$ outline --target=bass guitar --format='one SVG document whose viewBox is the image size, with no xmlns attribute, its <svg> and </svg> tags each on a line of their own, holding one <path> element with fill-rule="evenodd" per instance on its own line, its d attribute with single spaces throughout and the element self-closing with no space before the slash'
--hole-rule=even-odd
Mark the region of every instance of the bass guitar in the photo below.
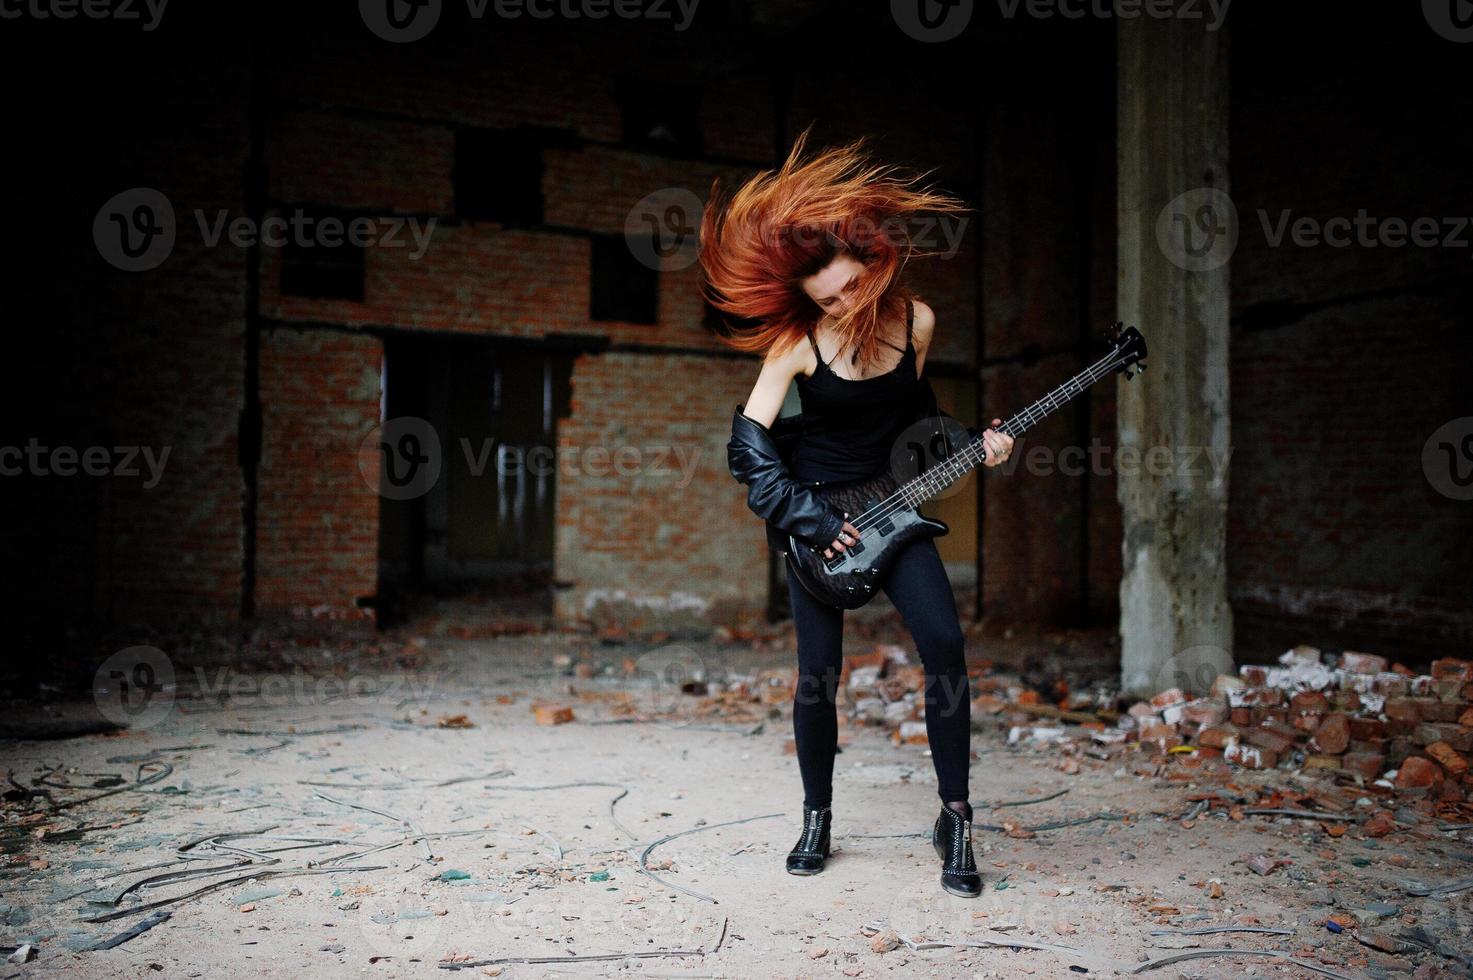
<svg viewBox="0 0 1473 980">
<path fill-rule="evenodd" d="M 842 610 L 863 607 L 876 593 L 887 569 L 903 548 L 916 539 L 942 536 L 950 531 L 945 522 L 921 515 L 917 509 L 986 460 L 986 449 L 980 435 L 928 468 L 918 459 L 921 470 L 914 478 L 901 480 L 890 466 L 870 477 L 814 487 L 813 492 L 826 503 L 851 516 L 849 521 L 860 533 L 858 541 L 827 559 L 822 549 L 788 534 L 787 560 L 804 588 L 820 602 Z M 1004 422 L 997 430 L 1016 438 L 1051 413 L 1074 399 L 1096 382 L 1119 371 L 1132 378 L 1131 367 L 1144 371 L 1147 350 L 1144 338 L 1134 326 L 1123 330 L 1118 322 L 1106 334 L 1113 347 L 1104 357 Z"/>
</svg>

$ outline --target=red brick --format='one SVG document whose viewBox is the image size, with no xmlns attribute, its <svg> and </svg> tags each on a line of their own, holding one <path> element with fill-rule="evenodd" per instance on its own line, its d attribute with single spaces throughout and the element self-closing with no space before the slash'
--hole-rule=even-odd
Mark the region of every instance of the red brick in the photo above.
<svg viewBox="0 0 1473 980">
<path fill-rule="evenodd" d="M 1444 772 L 1436 763 L 1419 756 L 1410 756 L 1401 763 L 1395 782 L 1397 789 L 1418 788 L 1425 788 L 1433 786 L 1444 778 Z"/>
<path fill-rule="evenodd" d="M 1337 755 L 1346 751 L 1350 742 L 1350 729 L 1346 715 L 1335 713 L 1326 716 L 1311 740 L 1310 745 L 1313 750 L 1328 754 Z"/>
</svg>

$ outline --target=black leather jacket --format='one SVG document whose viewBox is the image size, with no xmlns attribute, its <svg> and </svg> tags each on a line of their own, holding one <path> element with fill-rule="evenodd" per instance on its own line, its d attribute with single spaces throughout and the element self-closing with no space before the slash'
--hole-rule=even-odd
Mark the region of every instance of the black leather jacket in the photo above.
<svg viewBox="0 0 1473 980">
<path fill-rule="evenodd" d="M 736 405 L 732 421 L 732 433 L 727 448 L 729 470 L 736 479 L 748 487 L 748 507 L 766 522 L 767 543 L 776 551 L 787 551 L 787 534 L 819 547 L 828 546 L 838 535 L 844 520 L 842 513 L 826 504 L 811 491 L 823 481 L 800 481 L 791 476 L 791 454 L 801 432 L 801 415 L 779 417 L 770 429 L 743 414 L 744 403 Z M 935 394 L 927 378 L 923 376 L 911 421 L 929 417 L 940 419 Z"/>
</svg>

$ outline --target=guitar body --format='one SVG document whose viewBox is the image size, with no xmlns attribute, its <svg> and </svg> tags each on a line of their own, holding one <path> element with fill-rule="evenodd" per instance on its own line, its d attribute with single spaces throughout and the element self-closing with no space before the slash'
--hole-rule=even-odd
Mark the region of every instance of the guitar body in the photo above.
<svg viewBox="0 0 1473 980">
<path fill-rule="evenodd" d="M 861 528 L 860 542 L 826 560 L 821 549 L 788 535 L 787 561 L 801 584 L 817 600 L 834 608 L 849 609 L 862 607 L 879 591 L 885 573 L 901 550 L 916 539 L 940 537 L 950 530 L 944 522 L 925 517 L 913 506 L 897 501 L 894 509 L 875 525 Z M 859 480 L 824 485 L 813 489 L 814 494 L 839 511 L 848 513 L 851 522 L 895 493 L 900 485 L 887 468 L 876 475 Z"/>
</svg>

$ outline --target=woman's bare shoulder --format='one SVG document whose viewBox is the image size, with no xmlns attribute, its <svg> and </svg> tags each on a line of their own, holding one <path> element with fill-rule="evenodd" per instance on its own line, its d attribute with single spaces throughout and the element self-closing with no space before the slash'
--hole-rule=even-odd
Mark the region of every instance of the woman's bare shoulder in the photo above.
<svg viewBox="0 0 1473 980">
<path fill-rule="evenodd" d="M 936 323 L 935 313 L 930 306 L 917 298 L 913 301 L 914 311 L 913 329 L 916 347 L 921 348 L 928 347 L 933 337 Z"/>
<path fill-rule="evenodd" d="M 764 371 L 771 370 L 787 381 L 801 373 L 806 373 L 808 363 L 812 356 L 810 346 L 802 338 L 788 342 L 786 347 L 782 347 L 781 343 L 775 343 L 768 350 L 764 360 Z"/>
</svg>

